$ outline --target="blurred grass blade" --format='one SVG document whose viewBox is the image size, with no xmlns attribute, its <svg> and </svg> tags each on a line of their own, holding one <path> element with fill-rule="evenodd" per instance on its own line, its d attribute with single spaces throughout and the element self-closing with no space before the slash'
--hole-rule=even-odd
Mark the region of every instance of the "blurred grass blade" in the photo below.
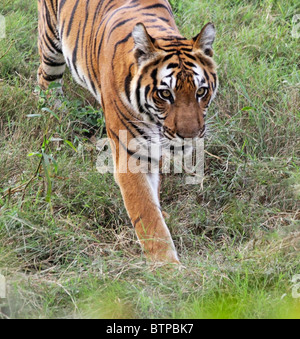
<svg viewBox="0 0 300 339">
<path fill-rule="evenodd" d="M 64 140 L 65 143 L 77 153 L 78 151 L 74 145 L 73 144 L 73 143 L 68 140 Z"/>
</svg>

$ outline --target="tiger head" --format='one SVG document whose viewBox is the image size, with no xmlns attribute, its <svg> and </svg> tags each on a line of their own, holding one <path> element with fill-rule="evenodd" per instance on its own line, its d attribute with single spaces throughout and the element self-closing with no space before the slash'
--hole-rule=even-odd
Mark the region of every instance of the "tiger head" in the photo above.
<svg viewBox="0 0 300 339">
<path fill-rule="evenodd" d="M 143 24 L 139 23 L 135 27 L 132 34 L 135 44 L 134 53 L 136 64 L 136 80 L 131 92 L 131 99 L 136 109 L 145 119 L 149 119 L 161 128 L 162 135 L 171 140 L 204 138 L 206 128 L 205 119 L 209 106 L 216 94 L 218 83 L 215 64 L 212 58 L 213 54 L 212 46 L 216 35 L 214 24 L 208 23 L 194 39 L 188 40 L 182 37 L 152 38 Z"/>
</svg>

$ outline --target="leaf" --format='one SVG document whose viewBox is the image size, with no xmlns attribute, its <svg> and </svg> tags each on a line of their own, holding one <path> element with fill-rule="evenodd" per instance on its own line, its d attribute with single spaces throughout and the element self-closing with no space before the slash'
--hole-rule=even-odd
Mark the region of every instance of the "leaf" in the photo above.
<svg viewBox="0 0 300 339">
<path fill-rule="evenodd" d="M 62 88 L 62 85 L 61 84 L 56 82 L 53 82 L 49 84 L 48 89 L 49 90 L 60 88 Z"/>
<path fill-rule="evenodd" d="M 246 111 L 255 110 L 255 108 L 250 106 L 247 106 L 241 109 L 242 111 Z"/>
<path fill-rule="evenodd" d="M 53 112 L 53 111 L 46 107 L 45 107 L 41 109 L 43 110 L 42 111 L 48 112 L 49 113 L 53 116 L 59 121 L 60 120 L 56 113 Z"/>
<path fill-rule="evenodd" d="M 52 183 L 49 172 L 49 157 L 43 150 L 43 161 L 42 163 L 43 167 L 47 182 L 47 187 L 46 202 L 50 203 L 51 201 L 52 187 Z"/>
<path fill-rule="evenodd" d="M 49 141 L 46 136 L 44 136 L 44 140 L 42 146 L 42 152 L 44 156 L 44 151 L 46 148 L 46 147 L 49 143 Z"/>
<path fill-rule="evenodd" d="M 41 117 L 43 115 L 39 114 L 30 114 L 28 115 L 25 116 L 29 118 L 37 117 Z"/>
<path fill-rule="evenodd" d="M 72 143 L 73 142 L 67 141 L 69 140 L 64 140 L 65 143 L 70 147 L 77 153 L 78 153 L 77 149 L 76 148 Z"/>
<path fill-rule="evenodd" d="M 49 158 L 49 157 L 44 151 L 43 149 L 42 153 L 44 161 L 47 167 L 48 169 L 50 165 Z"/>
<path fill-rule="evenodd" d="M 55 138 L 51 137 L 50 142 L 59 142 L 64 140 L 65 139 L 59 138 Z"/>
<path fill-rule="evenodd" d="M 58 171 L 58 165 L 56 161 L 53 157 L 52 155 L 48 155 L 49 159 L 51 159 L 52 162 L 54 166 L 55 172 L 57 175 Z"/>
<path fill-rule="evenodd" d="M 31 153 L 30 153 L 27 155 L 28 157 L 37 156 L 41 158 L 42 156 L 42 154 L 38 152 L 33 152 Z"/>
</svg>

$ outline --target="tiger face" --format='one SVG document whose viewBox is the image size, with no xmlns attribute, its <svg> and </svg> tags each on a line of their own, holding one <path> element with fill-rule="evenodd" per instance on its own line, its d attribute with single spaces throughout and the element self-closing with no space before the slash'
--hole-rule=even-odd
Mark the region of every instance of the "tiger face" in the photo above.
<svg viewBox="0 0 300 339">
<path fill-rule="evenodd" d="M 216 94 L 218 84 L 215 64 L 212 58 L 213 54 L 212 47 L 215 37 L 215 27 L 209 23 L 204 27 L 199 35 L 191 40 L 178 37 L 167 39 L 155 39 L 150 36 L 143 24 L 137 24 L 132 32 L 135 44 L 136 74 L 136 86 L 132 91 L 131 101 L 145 120 L 151 121 L 159 126 L 164 137 L 170 140 L 177 140 L 203 138 L 206 130 L 205 119 L 209 106 Z"/>
</svg>

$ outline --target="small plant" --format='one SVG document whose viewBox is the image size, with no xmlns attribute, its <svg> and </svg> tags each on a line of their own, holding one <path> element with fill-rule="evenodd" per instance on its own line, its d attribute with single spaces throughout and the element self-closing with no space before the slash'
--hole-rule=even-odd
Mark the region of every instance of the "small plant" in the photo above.
<svg viewBox="0 0 300 339">
<path fill-rule="evenodd" d="M 69 120 L 73 125 L 73 131 L 83 135 L 87 135 L 91 133 L 91 128 L 95 129 L 96 125 L 101 132 L 101 137 L 105 129 L 105 122 L 102 114 L 91 106 L 82 107 L 82 103 L 78 100 L 71 102 L 64 98 L 61 94 L 62 85 L 58 83 L 51 83 L 49 87 L 46 91 L 42 91 L 38 86 L 36 89 L 39 97 L 38 104 L 38 108 L 42 113 L 27 115 L 28 118 L 42 119 L 43 123 L 43 141 L 40 150 L 28 154 L 29 157 L 38 157 L 40 161 L 34 178 L 41 175 L 42 168 L 47 187 L 45 200 L 51 205 L 51 200 L 53 181 L 59 170 L 58 164 L 54 157 L 52 147 L 53 142 L 64 143 L 75 152 L 78 152 L 76 146 L 79 142 L 79 138 L 74 135 L 73 139 L 75 143 L 66 138 L 67 132 L 60 127 L 65 125 Z"/>
</svg>

